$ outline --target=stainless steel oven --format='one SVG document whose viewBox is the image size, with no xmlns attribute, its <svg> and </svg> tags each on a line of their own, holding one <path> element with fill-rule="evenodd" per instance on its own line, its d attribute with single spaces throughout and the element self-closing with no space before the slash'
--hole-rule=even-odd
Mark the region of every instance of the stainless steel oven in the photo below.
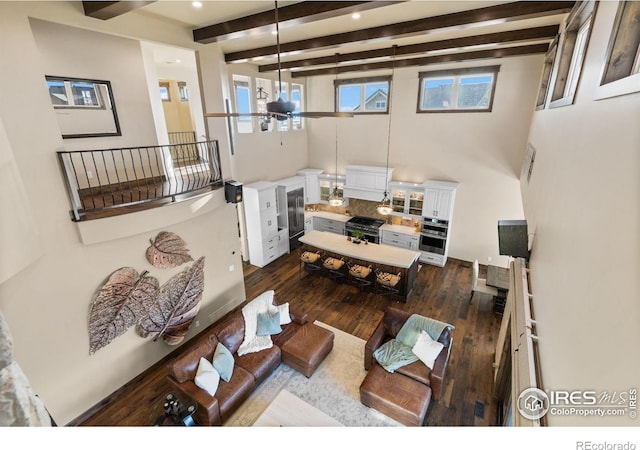
<svg viewBox="0 0 640 450">
<path fill-rule="evenodd" d="M 385 223 L 382 220 L 356 216 L 345 223 L 345 235 L 349 236 L 353 236 L 353 232 L 357 231 L 363 233 L 363 238 L 367 240 L 368 242 L 378 244 L 379 242 L 379 227 Z"/>
<path fill-rule="evenodd" d="M 448 230 L 448 222 L 441 220 L 428 218 L 424 218 L 420 235 L 419 248 L 421 251 L 444 255 L 446 246 Z"/>
</svg>

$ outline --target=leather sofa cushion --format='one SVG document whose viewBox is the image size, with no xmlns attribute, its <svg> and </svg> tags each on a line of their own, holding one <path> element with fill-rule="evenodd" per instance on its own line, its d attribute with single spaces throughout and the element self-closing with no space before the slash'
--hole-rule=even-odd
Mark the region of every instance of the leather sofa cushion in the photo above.
<svg viewBox="0 0 640 450">
<path fill-rule="evenodd" d="M 270 374 L 277 368 L 281 361 L 281 349 L 274 345 L 273 347 L 257 352 L 246 354 L 242 356 L 235 355 L 236 366 L 239 366 L 251 373 L 259 384 Z"/>
<path fill-rule="evenodd" d="M 406 321 L 410 316 L 408 312 L 394 308 L 389 307 L 385 313 L 383 317 L 383 322 L 387 332 L 390 336 L 395 338 L 402 327 Z"/>
<path fill-rule="evenodd" d="M 241 367 L 237 366 L 234 370 L 233 374 L 229 382 L 221 381 L 216 392 L 215 397 L 218 401 L 221 421 L 226 422 L 229 418 L 238 408 L 250 394 L 256 385 L 255 379 L 251 373 Z"/>
<path fill-rule="evenodd" d="M 275 346 L 282 347 L 297 331 L 301 326 L 300 324 L 296 322 L 295 318 L 291 317 L 294 319 L 291 323 L 281 326 L 282 330 L 279 334 L 272 335 L 272 340 Z"/>
<path fill-rule="evenodd" d="M 240 310 L 230 316 L 222 323 L 214 328 L 214 332 L 219 340 L 231 353 L 235 355 L 238 349 L 244 340 L 245 332 L 244 318 Z"/>
<path fill-rule="evenodd" d="M 431 382 L 430 377 L 431 371 L 432 370 L 421 361 L 415 361 L 415 362 L 399 368 L 395 371 L 417 381 L 430 387 Z"/>
<path fill-rule="evenodd" d="M 188 350 L 177 358 L 170 364 L 169 369 L 170 374 L 180 383 L 194 379 L 196 374 L 200 358 L 203 357 L 211 361 L 218 343 L 217 337 L 212 333 L 201 342 L 197 344 L 192 348 Z"/>
</svg>

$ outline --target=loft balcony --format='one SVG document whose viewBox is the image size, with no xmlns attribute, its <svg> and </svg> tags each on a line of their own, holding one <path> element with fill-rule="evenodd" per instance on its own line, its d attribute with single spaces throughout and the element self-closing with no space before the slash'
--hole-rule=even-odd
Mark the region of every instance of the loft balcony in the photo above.
<svg viewBox="0 0 640 450">
<path fill-rule="evenodd" d="M 77 222 L 118 215 L 161 206 L 200 194 L 223 187 L 218 141 L 202 141 L 167 145 L 96 150 L 66 151 L 57 152 L 71 206 L 70 214 L 72 220 Z"/>
</svg>

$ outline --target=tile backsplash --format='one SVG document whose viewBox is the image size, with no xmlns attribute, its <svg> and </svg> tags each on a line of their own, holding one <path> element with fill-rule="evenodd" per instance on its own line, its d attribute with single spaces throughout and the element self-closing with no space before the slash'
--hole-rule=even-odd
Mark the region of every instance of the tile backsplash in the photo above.
<svg viewBox="0 0 640 450">
<path fill-rule="evenodd" d="M 323 211 L 354 216 L 361 216 L 379 219 L 383 220 L 389 224 L 410 226 L 413 227 L 418 227 L 421 225 L 420 221 L 412 218 L 406 218 L 395 216 L 385 216 L 377 213 L 376 208 L 379 202 L 350 198 L 348 206 L 336 207 L 321 203 L 306 205 L 305 209 L 313 211 Z"/>
</svg>

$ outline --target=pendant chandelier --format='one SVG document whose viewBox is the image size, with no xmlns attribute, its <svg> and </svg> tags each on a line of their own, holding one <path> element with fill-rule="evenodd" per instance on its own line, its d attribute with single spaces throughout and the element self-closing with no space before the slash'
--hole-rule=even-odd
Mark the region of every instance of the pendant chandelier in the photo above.
<svg viewBox="0 0 640 450">
<path fill-rule="evenodd" d="M 344 198 L 338 191 L 338 173 L 337 175 L 338 167 L 338 120 L 336 117 L 335 122 L 335 183 L 333 189 L 331 193 L 328 201 L 330 206 L 343 206 L 344 202 Z M 338 62 L 338 58 L 339 54 L 336 52 L 336 81 L 338 72 L 337 68 Z"/>
<path fill-rule="evenodd" d="M 382 201 L 377 205 L 376 209 L 379 214 L 384 215 L 390 215 L 393 211 L 391 201 L 388 196 L 388 173 L 389 163 L 390 143 L 391 121 L 391 105 L 390 101 L 391 85 L 393 82 L 393 78 L 395 66 L 395 57 L 396 47 L 394 44 L 393 48 L 392 61 L 392 74 L 389 88 L 388 101 L 388 112 L 389 116 L 388 127 L 387 155 L 386 164 L 385 185 L 385 189 Z"/>
</svg>

